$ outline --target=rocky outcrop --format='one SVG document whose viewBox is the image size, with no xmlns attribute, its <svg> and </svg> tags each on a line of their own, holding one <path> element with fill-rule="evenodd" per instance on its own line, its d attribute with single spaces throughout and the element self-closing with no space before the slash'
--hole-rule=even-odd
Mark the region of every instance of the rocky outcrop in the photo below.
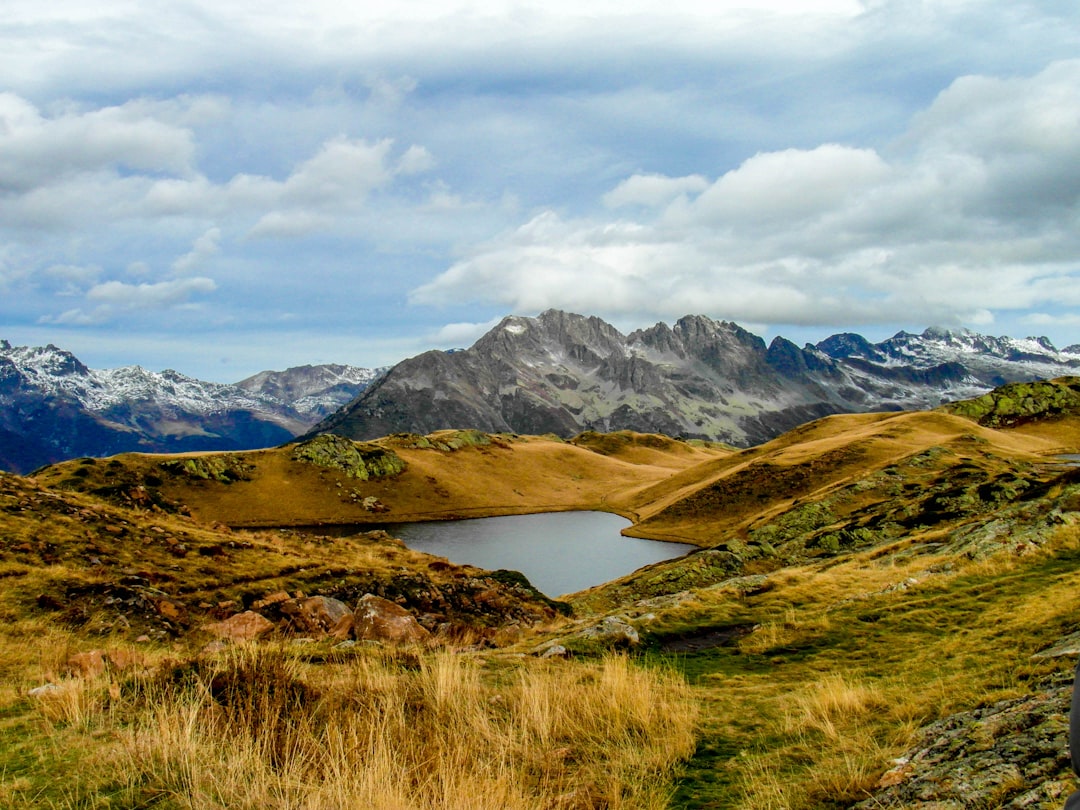
<svg viewBox="0 0 1080 810">
<path fill-rule="evenodd" d="M 1011 384 L 999 387 L 977 398 L 952 404 L 948 408 L 952 413 L 976 420 L 981 425 L 995 428 L 1010 427 L 1071 415 L 1080 414 L 1080 377 L 1066 377 L 1060 379 Z"/>
<path fill-rule="evenodd" d="M 918 743 L 881 777 L 875 794 L 854 806 L 860 810 L 897 810 L 916 807 L 928 810 L 961 810 L 974 807 L 1059 809 L 1074 786 L 1067 745 L 1071 676 L 1063 673 L 1033 694 L 953 715 L 924 728 Z"/>
<path fill-rule="evenodd" d="M 353 478 L 363 481 L 397 475 L 406 470 L 406 463 L 393 451 L 374 444 L 360 444 L 339 436 L 328 434 L 315 437 L 296 446 L 292 454 L 294 460 L 306 462 L 317 466 L 338 470 Z"/>
</svg>

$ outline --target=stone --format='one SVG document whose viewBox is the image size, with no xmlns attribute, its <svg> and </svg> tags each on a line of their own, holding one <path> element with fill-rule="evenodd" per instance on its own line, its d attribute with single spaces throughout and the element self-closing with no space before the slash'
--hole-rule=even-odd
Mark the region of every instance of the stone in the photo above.
<svg viewBox="0 0 1080 810">
<path fill-rule="evenodd" d="M 394 603 L 372 594 L 366 594 L 359 601 L 353 616 L 353 635 L 358 640 L 369 640 L 393 643 L 420 643 L 430 639 L 430 633 L 418 623 L 415 617 L 405 609 Z"/>
<path fill-rule="evenodd" d="M 625 618 L 614 616 L 607 616 L 600 623 L 589 627 L 577 634 L 579 638 L 591 640 L 611 647 L 626 646 L 637 646 L 640 642 L 639 632 Z"/>
<path fill-rule="evenodd" d="M 291 598 L 287 591 L 283 590 L 271 593 L 256 601 L 252 605 L 252 609 L 256 611 L 269 606 L 282 603 L 290 600 Z"/>
<path fill-rule="evenodd" d="M 281 614 L 289 618 L 292 628 L 301 633 L 317 635 L 334 635 L 335 631 L 338 633 L 337 638 L 347 637 L 351 623 L 352 611 L 340 600 L 324 596 L 313 596 L 302 599 L 288 600 L 280 604 Z"/>
<path fill-rule="evenodd" d="M 234 615 L 222 621 L 206 624 L 203 629 L 216 637 L 233 641 L 247 641 L 259 638 L 271 632 L 275 628 L 274 624 L 261 615 L 253 611 L 247 611 Z"/>
</svg>

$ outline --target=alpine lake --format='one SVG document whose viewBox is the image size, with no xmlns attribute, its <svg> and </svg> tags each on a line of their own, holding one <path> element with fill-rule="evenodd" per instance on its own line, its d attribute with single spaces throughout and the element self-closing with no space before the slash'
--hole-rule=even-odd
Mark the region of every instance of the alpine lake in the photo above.
<svg viewBox="0 0 1080 810">
<path fill-rule="evenodd" d="M 446 558 L 455 563 L 472 565 L 491 570 L 504 569 L 519 571 L 539 590 L 550 597 L 576 592 L 626 575 L 646 565 L 678 557 L 697 549 L 693 545 L 628 537 L 620 533 L 631 522 L 615 514 L 592 511 L 570 511 L 467 519 L 339 527 L 332 533 L 342 535 L 378 528 L 400 539 L 411 549 Z"/>
</svg>

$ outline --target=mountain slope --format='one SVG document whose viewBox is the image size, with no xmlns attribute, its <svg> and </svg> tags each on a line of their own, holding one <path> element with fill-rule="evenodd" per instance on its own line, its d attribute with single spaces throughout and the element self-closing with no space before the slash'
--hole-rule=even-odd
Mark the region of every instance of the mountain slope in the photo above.
<svg viewBox="0 0 1080 810">
<path fill-rule="evenodd" d="M 449 428 L 571 436 L 583 430 L 632 430 L 723 441 L 742 446 L 760 443 L 809 420 L 834 413 L 933 407 L 945 401 L 976 396 L 1001 383 L 1074 373 L 1080 366 L 1080 354 L 1057 351 L 1045 338 L 1019 341 L 931 329 L 918 336 L 903 333 L 876 345 L 856 335 L 837 335 L 815 346 L 798 347 L 779 336 L 769 344 L 737 325 L 694 315 L 625 335 L 600 319 L 550 310 L 535 318 L 509 316 L 464 352 L 429 352 L 397 364 L 348 406 L 315 427 L 311 433 L 335 433 L 365 440 L 401 431 L 422 433 Z"/>
<path fill-rule="evenodd" d="M 296 366 L 282 371 L 264 371 L 238 382 L 236 386 L 254 394 L 270 397 L 282 403 L 287 403 L 310 424 L 326 417 L 351 401 L 373 381 L 384 369 L 369 369 L 337 364 Z"/>
</svg>

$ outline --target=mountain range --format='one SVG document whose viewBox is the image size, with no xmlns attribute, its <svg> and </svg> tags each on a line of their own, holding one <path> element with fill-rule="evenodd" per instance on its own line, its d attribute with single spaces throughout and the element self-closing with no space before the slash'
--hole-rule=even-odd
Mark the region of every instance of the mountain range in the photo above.
<svg viewBox="0 0 1080 810">
<path fill-rule="evenodd" d="M 768 343 L 736 324 L 698 315 L 681 318 L 672 327 L 663 323 L 625 335 L 600 319 L 551 310 L 534 317 L 509 316 L 465 351 L 431 351 L 399 363 L 362 392 L 358 398 L 314 428 L 311 433 L 335 433 L 357 439 L 370 439 L 399 432 L 426 433 L 439 429 L 468 427 L 487 431 L 568 436 L 584 431 L 632 430 L 722 441 L 741 447 L 761 443 L 811 419 L 834 413 L 931 408 L 944 402 L 975 396 L 1004 383 L 1076 374 L 1080 368 L 1080 345 L 1058 350 L 1045 338 L 988 337 L 964 330 L 929 329 L 920 334 L 902 332 L 878 344 L 847 332 L 801 348 L 780 336 Z"/>
<path fill-rule="evenodd" d="M 353 398 L 379 373 L 375 370 L 339 365 L 305 366 L 278 372 L 264 372 L 233 385 L 202 381 L 171 370 L 155 372 L 134 366 L 103 370 L 90 369 L 69 352 L 50 345 L 43 347 L 17 347 L 0 339 L 0 467 L 22 473 L 53 461 L 82 456 L 101 456 L 130 451 L 167 452 L 250 449 L 275 445 L 289 440 Z"/>
<path fill-rule="evenodd" d="M 109 455 L 126 451 L 165 452 L 250 449 L 281 444 L 303 434 L 336 433 L 361 440 L 403 432 L 426 434 L 443 428 L 473 428 L 486 431 L 571 436 L 586 430 L 605 432 L 625 429 L 721 441 L 742 447 L 760 443 L 811 419 L 833 413 L 924 408 L 977 395 L 1004 383 L 1076 374 L 1080 368 L 1080 345 L 1058 350 L 1045 338 L 990 337 L 963 330 L 929 329 L 920 334 L 902 332 L 877 344 L 849 332 L 801 347 L 779 336 L 768 343 L 736 324 L 696 315 L 625 334 L 598 318 L 551 310 L 534 317 L 508 316 L 468 349 L 426 352 L 383 370 L 341 365 L 318 365 L 262 372 L 232 385 L 201 381 L 172 370 L 154 372 L 135 366 L 104 370 L 90 369 L 71 353 L 54 346 L 18 348 L 0 339 L 0 468 L 23 472 L 66 458 Z"/>
</svg>

